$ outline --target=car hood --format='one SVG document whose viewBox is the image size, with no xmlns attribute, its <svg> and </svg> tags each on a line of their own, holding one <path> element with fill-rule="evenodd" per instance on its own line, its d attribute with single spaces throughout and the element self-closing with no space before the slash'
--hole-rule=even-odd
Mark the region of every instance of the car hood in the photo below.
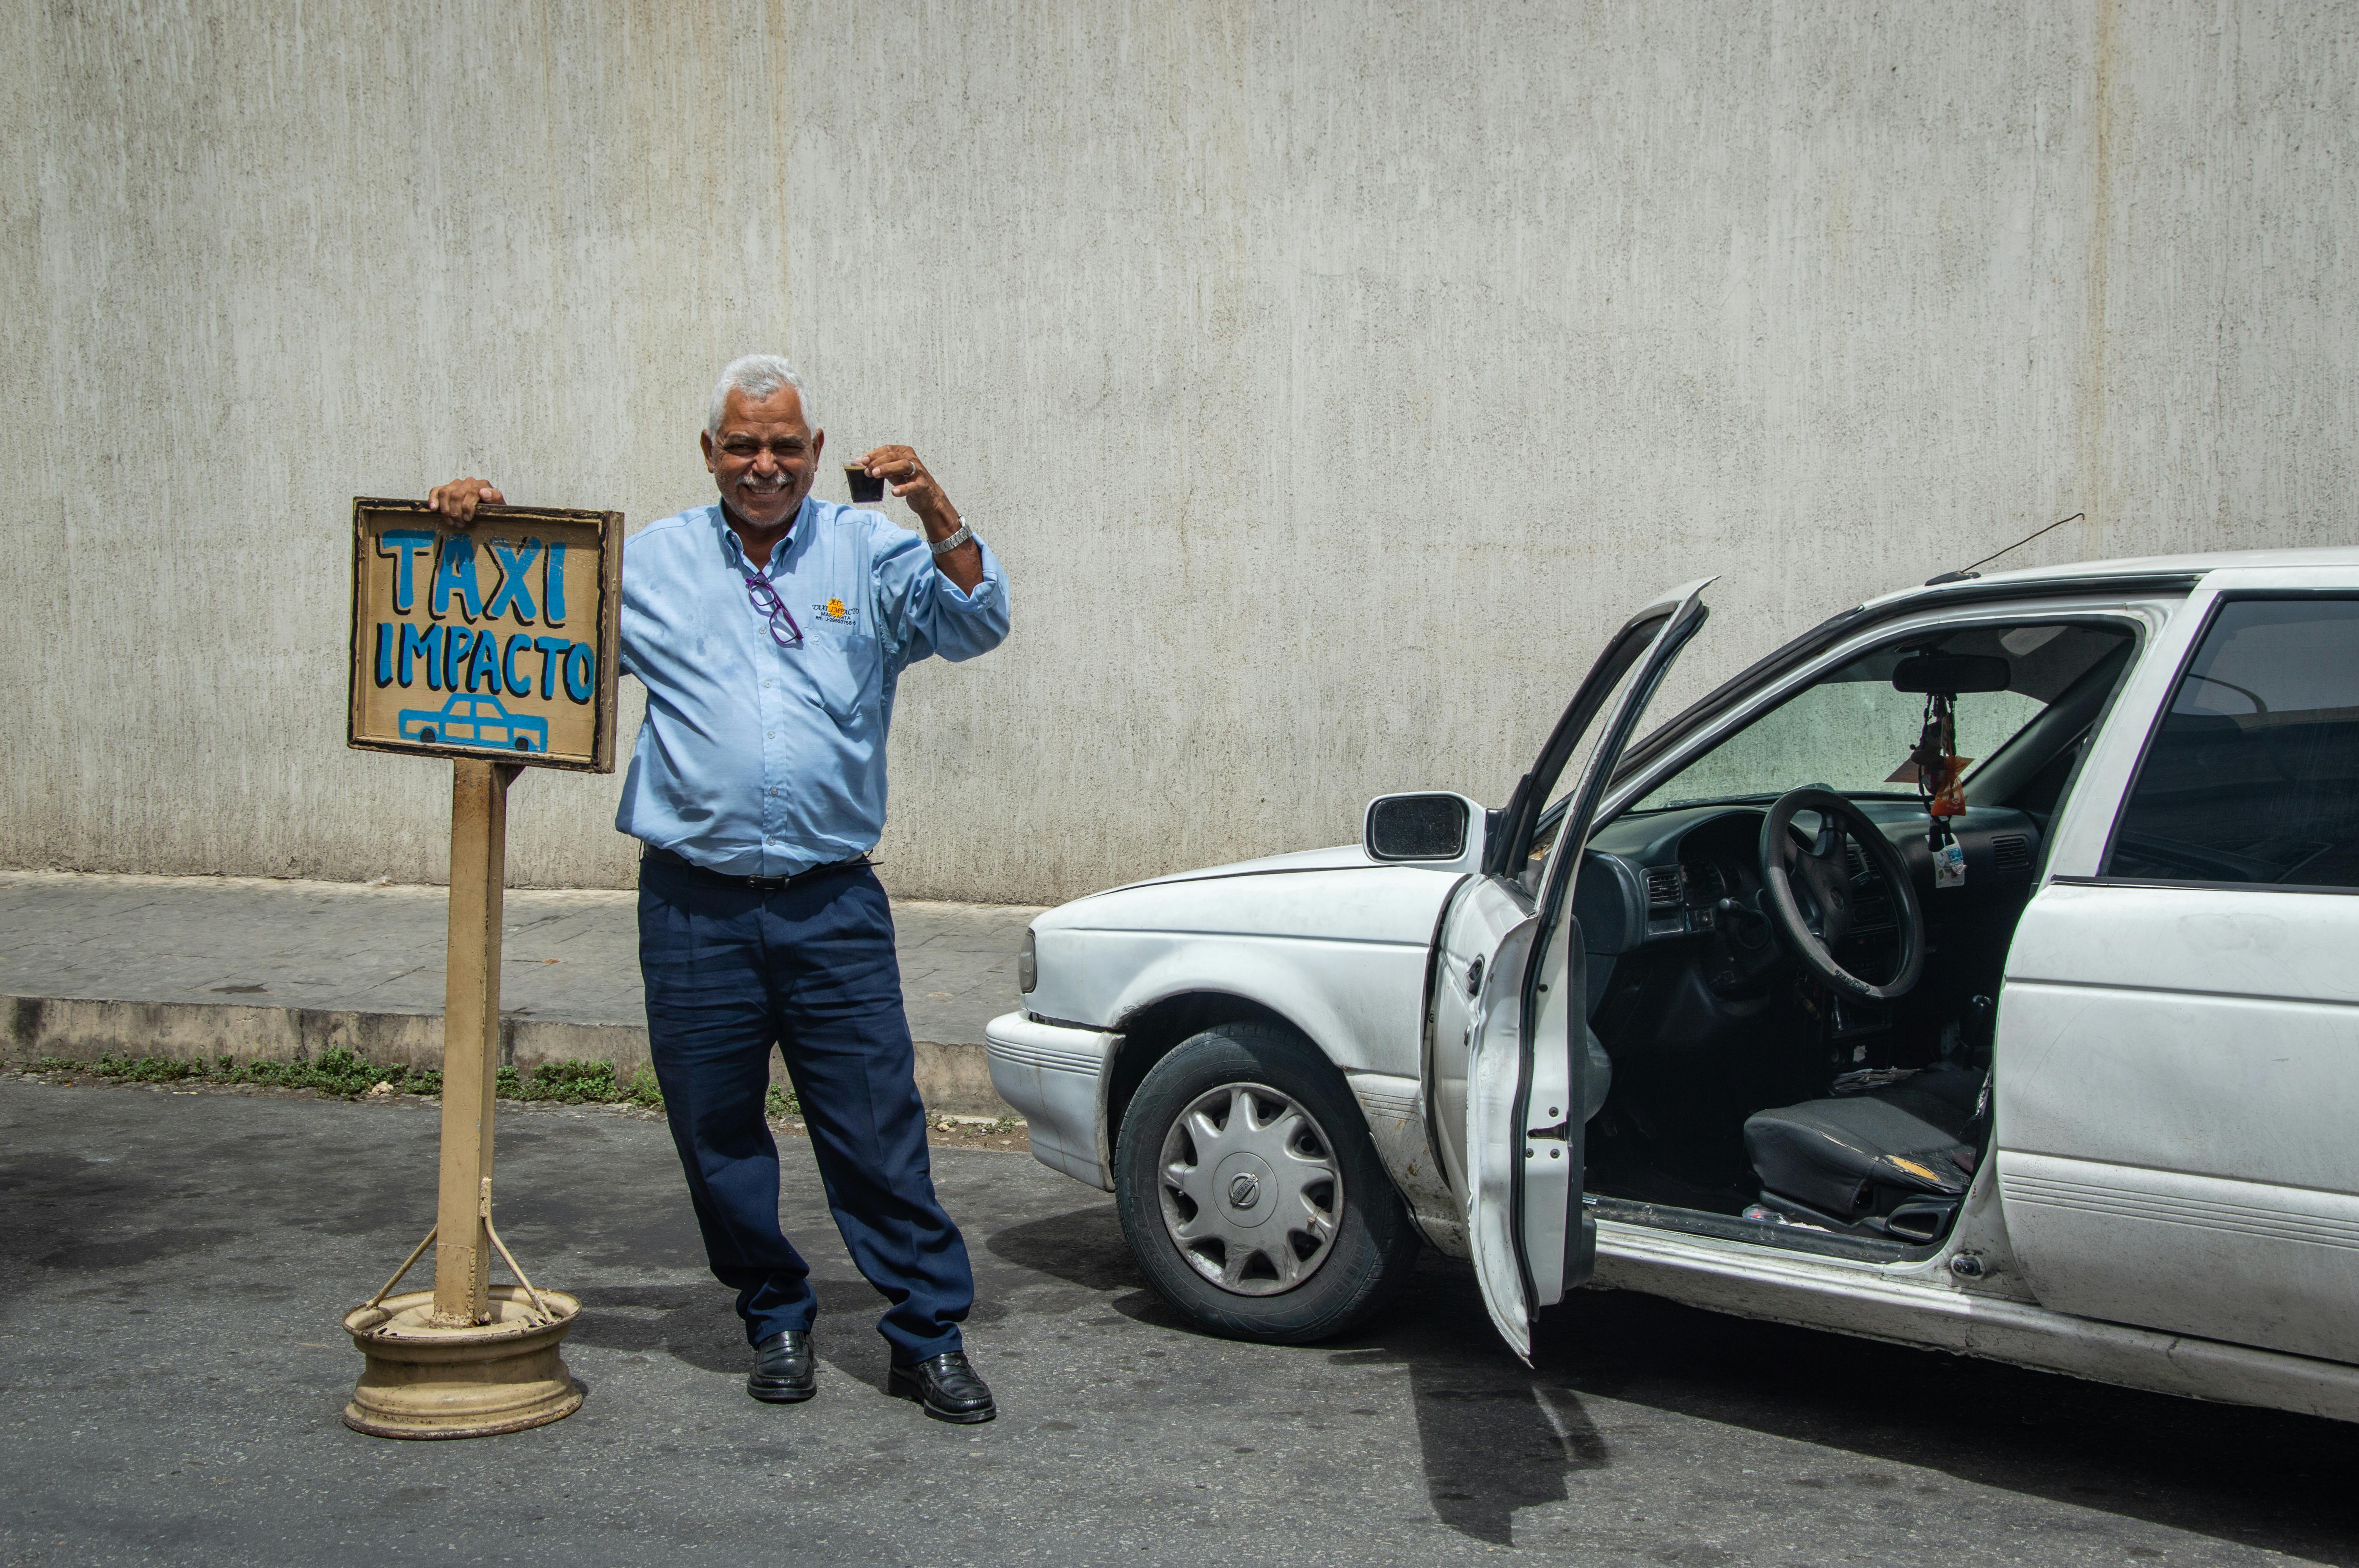
<svg viewBox="0 0 2359 1568">
<path fill-rule="evenodd" d="M 1212 879 L 1295 871 L 1326 871 L 1377 865 L 1360 845 L 1354 844 L 1328 849 L 1297 851 L 1157 877 L 1107 891 L 1114 892 L 1128 892 L 1132 889 Z M 1104 896 L 1092 893 L 1091 898 Z"/>
<path fill-rule="evenodd" d="M 1412 945 L 1421 948 L 1430 941 L 1437 911 L 1461 873 L 1373 860 L 1356 845 L 1269 857 L 1166 876 L 1085 896 L 1043 914 L 1032 923 L 1037 933 L 1160 932 L 1226 936 Z"/>
</svg>

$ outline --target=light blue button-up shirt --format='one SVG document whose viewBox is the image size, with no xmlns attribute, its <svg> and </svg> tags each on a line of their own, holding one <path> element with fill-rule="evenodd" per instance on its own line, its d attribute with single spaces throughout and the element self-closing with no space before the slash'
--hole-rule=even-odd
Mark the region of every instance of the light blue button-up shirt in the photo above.
<svg viewBox="0 0 2359 1568">
<path fill-rule="evenodd" d="M 649 701 L 622 792 L 616 827 L 701 866 L 733 875 L 788 876 L 872 849 L 886 819 L 886 742 L 898 676 L 908 663 L 937 654 L 954 662 L 973 657 L 999 644 L 1009 628 L 1008 590 L 997 558 L 983 546 L 984 579 L 969 595 L 936 568 L 922 535 L 898 527 L 880 514 L 808 498 L 764 571 L 804 634 L 797 647 L 777 645 L 745 584 L 753 569 L 717 503 L 658 521 L 627 540 L 624 554 L 621 666 L 646 685 Z"/>
</svg>

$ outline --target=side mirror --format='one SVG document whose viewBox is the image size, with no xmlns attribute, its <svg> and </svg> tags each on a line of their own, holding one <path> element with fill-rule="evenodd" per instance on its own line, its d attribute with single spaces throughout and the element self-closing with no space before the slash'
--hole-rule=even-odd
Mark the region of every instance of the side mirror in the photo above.
<svg viewBox="0 0 2359 1568">
<path fill-rule="evenodd" d="M 1477 871 L 1482 866 L 1487 816 L 1479 805 L 1466 796 L 1444 791 L 1380 796 L 1369 805 L 1364 821 L 1364 846 L 1372 860 L 1425 864 L 1438 870 Z"/>
</svg>

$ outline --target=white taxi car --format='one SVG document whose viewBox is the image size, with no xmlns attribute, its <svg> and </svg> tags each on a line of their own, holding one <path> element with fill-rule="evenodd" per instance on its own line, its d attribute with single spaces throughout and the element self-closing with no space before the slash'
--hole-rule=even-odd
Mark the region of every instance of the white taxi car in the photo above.
<svg viewBox="0 0 2359 1568">
<path fill-rule="evenodd" d="M 1383 796 L 1368 807 L 1362 843 L 1162 878 L 1071 902 L 1035 921 L 1020 964 L 1025 1006 L 988 1028 L 993 1076 L 1049 1165 L 1115 1195 L 1129 1243 L 1156 1289 L 1209 1330 L 1280 1342 L 1333 1336 L 1378 1305 L 1425 1243 L 1469 1258 L 1500 1335 L 1527 1355 L 1536 1314 L 1592 1278 L 1723 1311 L 1944 1348 L 2158 1390 L 2359 1420 L 2359 549 L 2115 561 L 1943 580 L 1849 610 L 1781 648 L 1632 745 L 1647 701 L 1706 615 L 1701 583 L 1647 606 L 1613 639 L 1508 801 L 1494 811 L 1446 793 Z"/>
</svg>

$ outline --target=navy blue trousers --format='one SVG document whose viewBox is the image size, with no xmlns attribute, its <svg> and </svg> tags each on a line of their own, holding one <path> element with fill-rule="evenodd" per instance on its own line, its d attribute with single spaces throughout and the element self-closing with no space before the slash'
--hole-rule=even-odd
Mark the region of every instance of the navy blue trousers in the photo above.
<svg viewBox="0 0 2359 1568">
<path fill-rule="evenodd" d="M 736 1292 L 749 1343 L 811 1325 L 817 1309 L 806 1263 L 780 1229 L 778 1152 L 764 1114 L 771 1049 L 781 1048 L 810 1133 L 832 1213 L 853 1261 L 889 1303 L 878 1326 L 897 1362 L 911 1363 L 962 1347 L 960 1325 L 973 1303 L 973 1273 L 962 1238 L 934 1194 L 886 896 L 871 870 L 855 866 L 769 892 L 717 881 L 652 857 L 642 862 L 639 904 L 641 957 L 653 1061 L 712 1272 Z"/>
</svg>

